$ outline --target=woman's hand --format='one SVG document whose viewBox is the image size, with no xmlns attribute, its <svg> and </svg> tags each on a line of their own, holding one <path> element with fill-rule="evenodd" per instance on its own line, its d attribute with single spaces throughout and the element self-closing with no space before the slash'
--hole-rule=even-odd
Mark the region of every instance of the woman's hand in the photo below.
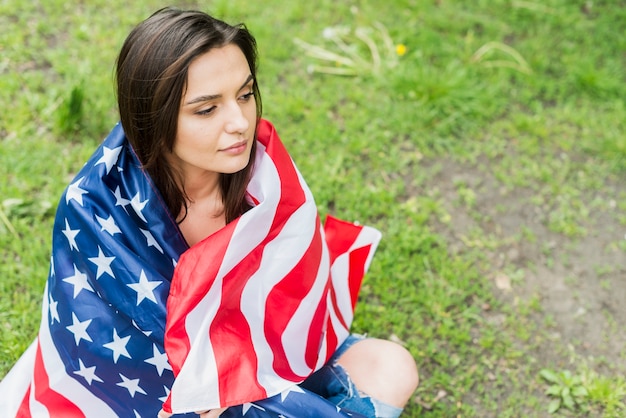
<svg viewBox="0 0 626 418">
<path fill-rule="evenodd" d="M 200 417 L 201 418 L 216 418 L 220 416 L 227 408 L 220 408 L 222 409 L 217 409 L 206 411 L 196 412 Z M 165 412 L 166 411 L 161 410 L 158 415 L 158 418 L 168 418 L 172 416 L 173 415 Z"/>
</svg>

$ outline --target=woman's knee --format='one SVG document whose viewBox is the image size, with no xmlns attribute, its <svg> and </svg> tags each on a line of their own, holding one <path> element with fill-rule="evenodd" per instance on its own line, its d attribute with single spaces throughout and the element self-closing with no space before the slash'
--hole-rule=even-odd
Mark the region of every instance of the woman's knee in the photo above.
<svg viewBox="0 0 626 418">
<path fill-rule="evenodd" d="M 353 381 L 357 388 L 366 394 L 388 404 L 398 407 L 403 407 L 413 394 L 419 383 L 419 377 L 415 361 L 410 352 L 400 345 L 386 340 L 370 338 L 358 342 L 351 347 L 338 359 L 338 363 L 344 368 Z"/>
</svg>

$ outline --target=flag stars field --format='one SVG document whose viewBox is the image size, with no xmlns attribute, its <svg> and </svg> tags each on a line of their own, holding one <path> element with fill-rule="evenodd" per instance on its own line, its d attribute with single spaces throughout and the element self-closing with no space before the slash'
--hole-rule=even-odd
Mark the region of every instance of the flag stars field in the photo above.
<svg viewBox="0 0 626 418">
<path fill-rule="evenodd" d="M 141 233 L 146 237 L 147 242 L 147 246 L 151 246 L 155 248 L 161 253 L 163 254 L 163 250 L 154 237 L 148 230 L 145 230 L 140 228 Z"/>
<path fill-rule="evenodd" d="M 104 381 L 95 374 L 96 366 L 87 367 L 86 368 L 82 360 L 83 359 L 79 359 L 79 370 L 75 371 L 74 370 L 74 374 L 81 376 L 85 379 L 90 386 L 94 380 L 98 382 L 102 382 Z"/>
<path fill-rule="evenodd" d="M 113 193 L 116 200 L 115 202 L 115 206 L 122 206 L 126 211 L 126 207 L 129 203 L 130 205 L 130 200 L 126 199 L 121 196 L 121 192 L 119 186 L 118 186 Z"/>
<path fill-rule="evenodd" d="M 157 373 L 161 376 L 164 370 L 172 370 L 172 369 L 167 359 L 167 356 L 165 352 L 161 353 L 156 344 L 153 343 L 153 357 L 149 358 L 145 360 L 146 363 L 154 365 L 157 369 Z"/>
<path fill-rule="evenodd" d="M 141 201 L 141 199 L 139 195 L 139 193 L 138 193 L 131 199 L 130 204 L 132 208 L 133 208 L 135 212 L 140 218 L 143 222 L 147 222 L 147 221 L 142 212 L 148 202 L 148 200 Z"/>
<path fill-rule="evenodd" d="M 77 317 L 75 313 L 72 313 L 73 324 L 66 327 L 74 336 L 76 346 L 78 346 L 82 338 L 87 341 L 92 342 L 94 341 L 92 339 L 87 332 L 87 328 L 91 323 L 93 319 L 89 319 L 81 322 Z"/>
<path fill-rule="evenodd" d="M 63 235 L 64 234 L 68 241 L 70 248 L 70 249 L 74 249 L 79 252 L 79 249 L 76 242 L 76 237 L 80 231 L 79 229 L 74 230 L 70 228 L 69 222 L 68 221 L 66 217 L 65 222 L 65 230 L 62 230 Z"/>
<path fill-rule="evenodd" d="M 115 278 L 114 274 L 111 268 L 111 264 L 115 258 L 114 256 L 108 257 L 104 255 L 99 245 L 98 248 L 98 257 L 91 257 L 87 259 L 97 266 L 96 279 L 97 280 L 105 273 L 109 274 L 113 278 Z"/>
<path fill-rule="evenodd" d="M 113 216 L 109 214 L 109 217 L 106 219 L 102 218 L 97 215 L 95 216 L 98 223 L 99 223 L 101 227 L 101 231 L 105 231 L 107 232 L 112 236 L 113 236 L 118 233 L 121 233 L 121 231 L 115 222 Z"/>
<path fill-rule="evenodd" d="M 97 161 L 95 165 L 104 164 L 106 167 L 106 173 L 108 174 L 117 161 L 120 152 L 122 148 L 121 146 L 112 149 L 105 146 L 103 146 L 103 156 Z"/>
<path fill-rule="evenodd" d="M 72 199 L 76 201 L 80 206 L 83 206 L 83 196 L 81 195 L 88 193 L 86 190 L 80 188 L 80 183 L 83 181 L 84 177 L 81 177 L 69 186 L 66 193 L 66 204 L 69 204 Z"/>
<path fill-rule="evenodd" d="M 74 263 L 74 274 L 62 280 L 74 286 L 73 296 L 75 300 L 77 296 L 78 296 L 83 289 L 91 292 L 95 292 L 89 283 L 87 275 L 79 270 Z"/>
<path fill-rule="evenodd" d="M 56 322 L 60 322 L 60 320 L 58 312 L 58 302 L 54 300 L 51 294 L 49 294 L 49 305 L 50 319 L 50 323 L 53 324 L 56 320 Z"/>
<path fill-rule="evenodd" d="M 145 395 L 147 394 L 139 385 L 140 379 L 130 379 L 120 373 L 119 375 L 122 380 L 119 384 L 118 382 L 117 385 L 125 388 L 129 391 L 130 396 L 134 398 L 135 394 L 138 393 Z"/>
<path fill-rule="evenodd" d="M 118 335 L 117 331 L 114 327 L 113 332 L 113 341 L 102 345 L 103 347 L 109 349 L 113 351 L 113 360 L 116 365 L 121 355 L 130 359 L 132 358 L 127 350 L 126 346 L 130 339 L 130 335 L 122 338 Z"/>
<path fill-rule="evenodd" d="M 141 270 L 140 277 L 140 281 L 137 283 L 133 283 L 126 285 L 137 292 L 137 307 L 144 299 L 148 299 L 153 302 L 158 303 L 154 294 L 154 289 L 161 285 L 163 281 L 148 281 L 147 277 L 144 271 L 145 270 Z"/>
</svg>

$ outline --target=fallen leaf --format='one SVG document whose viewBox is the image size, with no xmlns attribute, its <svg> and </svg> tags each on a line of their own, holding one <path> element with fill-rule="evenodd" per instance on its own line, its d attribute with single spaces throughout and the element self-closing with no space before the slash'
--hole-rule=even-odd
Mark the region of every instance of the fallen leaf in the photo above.
<svg viewBox="0 0 626 418">
<path fill-rule="evenodd" d="M 495 284 L 498 289 L 502 290 L 507 291 L 511 290 L 511 281 L 509 276 L 503 273 L 500 273 L 496 275 L 495 280 Z"/>
</svg>

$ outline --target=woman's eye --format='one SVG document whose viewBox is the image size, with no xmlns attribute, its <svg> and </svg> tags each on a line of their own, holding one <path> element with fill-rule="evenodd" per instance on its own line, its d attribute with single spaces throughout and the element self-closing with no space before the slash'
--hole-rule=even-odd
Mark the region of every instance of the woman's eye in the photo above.
<svg viewBox="0 0 626 418">
<path fill-rule="evenodd" d="M 241 100 L 243 101 L 247 101 L 251 99 L 254 95 L 254 92 L 252 91 L 240 97 Z"/>
<path fill-rule="evenodd" d="M 200 110 L 196 112 L 197 115 L 201 115 L 202 116 L 211 114 L 214 111 L 215 107 L 216 106 L 212 106 L 212 107 L 205 109 Z"/>
</svg>

